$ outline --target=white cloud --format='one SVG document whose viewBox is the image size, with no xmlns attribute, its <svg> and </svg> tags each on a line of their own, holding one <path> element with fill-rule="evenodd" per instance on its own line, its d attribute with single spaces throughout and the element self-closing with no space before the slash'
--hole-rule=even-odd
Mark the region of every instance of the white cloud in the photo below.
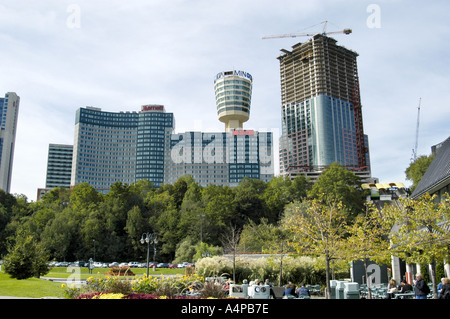
<svg viewBox="0 0 450 319">
<path fill-rule="evenodd" d="M 308 38 L 261 40 L 263 35 L 302 32 L 309 26 L 316 25 L 311 31 L 321 31 L 320 21 L 329 20 L 328 31 L 353 28 L 350 36 L 336 35 L 338 43 L 359 53 L 358 61 L 365 131 L 369 136 L 373 175 L 389 182 L 404 178 L 404 171 L 409 163 L 414 142 L 417 105 L 420 96 L 423 104 L 419 144 L 420 153 L 429 153 L 430 147 L 448 137 L 449 108 L 448 51 L 449 26 L 446 15 L 450 6 L 447 1 L 433 1 L 433 5 L 422 1 L 376 1 L 380 9 L 381 27 L 372 29 L 367 26 L 367 7 L 372 1 L 351 0 L 329 1 L 268 0 L 226 1 L 187 0 L 118 1 L 41 1 L 5 0 L 0 7 L 0 67 L 2 71 L 0 90 L 17 92 L 21 99 L 12 188 L 12 192 L 23 193 L 34 201 L 37 188 L 44 186 L 48 143 L 72 143 L 75 111 L 81 106 L 92 105 L 108 111 L 139 110 L 141 104 L 159 103 L 175 114 L 177 131 L 192 130 L 194 124 L 208 130 L 221 130 L 224 125 L 217 120 L 212 80 L 217 72 L 233 68 L 242 69 L 252 73 L 254 80 L 251 116 L 245 127 L 281 130 L 279 67 L 277 57 L 280 48 L 290 49 L 292 45 Z M 66 24 L 70 14 L 67 10 L 72 3 L 80 7 L 80 28 L 71 28 Z"/>
</svg>

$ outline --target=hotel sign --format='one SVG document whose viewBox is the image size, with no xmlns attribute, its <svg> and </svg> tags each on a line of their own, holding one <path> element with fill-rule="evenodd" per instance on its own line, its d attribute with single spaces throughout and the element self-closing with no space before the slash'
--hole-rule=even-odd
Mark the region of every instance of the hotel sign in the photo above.
<svg viewBox="0 0 450 319">
<path fill-rule="evenodd" d="M 252 82 L 252 76 L 250 73 L 243 71 L 237 70 L 233 70 L 235 71 L 231 71 L 221 72 L 216 75 L 215 80 L 216 81 L 224 77 L 231 76 L 237 76 L 248 79 L 249 80 Z"/>
<path fill-rule="evenodd" d="M 142 113 L 143 112 L 148 111 L 164 111 L 164 106 L 162 105 L 143 105 L 141 108 Z"/>
<path fill-rule="evenodd" d="M 255 135 L 254 131 L 252 130 L 234 130 L 233 133 L 233 135 L 244 136 L 251 136 Z"/>
</svg>

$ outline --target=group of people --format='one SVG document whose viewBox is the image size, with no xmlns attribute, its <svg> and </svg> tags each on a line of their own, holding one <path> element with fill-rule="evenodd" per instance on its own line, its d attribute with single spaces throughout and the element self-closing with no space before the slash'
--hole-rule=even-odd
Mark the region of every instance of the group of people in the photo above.
<svg viewBox="0 0 450 319">
<path fill-rule="evenodd" d="M 282 296 L 285 297 L 293 296 L 297 298 L 310 298 L 310 292 L 308 288 L 303 284 L 305 283 L 300 283 L 298 287 L 291 282 L 289 282 L 286 286 Z"/>
<path fill-rule="evenodd" d="M 405 281 L 407 280 L 402 280 L 401 284 L 398 287 L 394 279 L 390 280 L 388 285 L 387 298 L 390 299 L 397 293 L 405 293 L 414 292 L 415 299 L 427 299 L 428 294 L 430 293 L 430 289 L 428 285 L 423 278 L 422 274 L 416 274 L 416 280 L 413 281 L 414 287 Z M 450 299 L 450 278 L 442 278 L 440 283 L 437 288 L 438 292 L 439 299 Z"/>
</svg>

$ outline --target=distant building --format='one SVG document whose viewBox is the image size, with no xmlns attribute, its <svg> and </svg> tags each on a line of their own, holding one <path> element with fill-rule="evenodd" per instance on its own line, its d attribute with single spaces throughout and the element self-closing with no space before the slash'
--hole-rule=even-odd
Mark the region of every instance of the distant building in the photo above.
<svg viewBox="0 0 450 319">
<path fill-rule="evenodd" d="M 71 161 L 70 186 L 86 182 L 99 191 L 107 193 L 112 185 L 118 181 L 128 185 L 144 179 L 151 181 L 156 188 L 164 184 L 172 184 L 185 175 L 191 175 L 198 184 L 204 186 L 211 184 L 235 187 L 245 177 L 262 180 L 268 182 L 273 176 L 273 138 L 271 132 L 260 132 L 243 129 L 243 123 L 249 119 L 252 84 L 252 75 L 243 71 L 226 71 L 216 75 L 214 85 L 219 120 L 225 123 L 225 132 L 189 132 L 174 134 L 174 113 L 167 113 L 163 105 L 143 105 L 140 112 L 107 112 L 95 107 L 79 108 L 76 113 L 73 152 Z M 57 174 L 56 167 L 60 167 L 49 152 L 49 169 L 52 162 L 52 172 L 47 174 L 47 189 L 38 189 L 38 198 L 44 194 L 50 187 L 61 186 L 56 179 L 54 184 L 50 184 L 51 176 L 53 181 Z M 50 149 L 54 149 L 57 144 L 51 144 Z"/>
<path fill-rule="evenodd" d="M 245 177 L 262 180 L 267 182 L 273 177 L 272 132 L 258 132 L 250 130 L 236 130 L 229 132 L 188 132 L 172 135 L 171 146 L 171 162 L 168 169 L 167 183 L 172 184 L 181 177 L 190 174 L 199 185 L 204 186 L 211 184 L 234 187 Z"/>
<path fill-rule="evenodd" d="M 128 184 L 132 184 L 141 179 L 148 179 L 158 188 L 164 181 L 164 170 L 168 160 L 165 156 L 169 154 L 168 146 L 174 123 L 173 114 L 165 112 L 164 105 L 143 105 L 140 112 L 105 112 L 98 108 L 88 107 L 79 109 L 76 114 L 75 129 L 75 138 L 71 178 L 71 185 L 87 182 L 96 189 L 104 192 L 108 191 L 111 185 L 118 181 Z"/>
<path fill-rule="evenodd" d="M 280 138 L 280 174 L 293 177 L 300 174 L 315 179 L 320 175 L 324 168 L 334 162 L 338 162 L 364 179 L 370 178 L 370 167 L 368 139 L 364 133 L 359 88 L 359 83 L 357 65 L 357 53 L 336 44 L 336 40 L 323 35 L 318 34 L 305 43 L 299 43 L 293 46 L 292 51 L 281 49 L 282 53 L 278 58 L 280 62 L 282 134 Z"/>
<path fill-rule="evenodd" d="M 435 156 L 432 162 L 413 192 L 412 198 L 417 198 L 428 193 L 431 195 L 437 195 L 439 202 L 445 193 L 450 194 L 450 137 L 444 141 L 432 147 L 432 152 Z"/>
<path fill-rule="evenodd" d="M 171 142 L 171 161 L 166 172 L 166 182 L 172 184 L 181 177 L 190 174 L 199 185 L 204 186 L 211 184 L 234 187 L 244 178 L 258 179 L 268 182 L 274 176 L 273 157 L 273 138 L 271 132 L 260 132 L 243 128 L 243 123 L 249 120 L 253 78 L 249 72 L 234 70 L 217 73 L 214 80 L 214 87 L 218 119 L 225 124 L 225 132 L 188 132 L 172 135 Z"/>
<path fill-rule="evenodd" d="M 72 167 L 73 147 L 72 145 L 54 144 L 50 144 L 49 146 L 47 167 L 46 180 L 46 189 L 52 189 L 58 187 L 70 188 L 71 175 Z"/>
<path fill-rule="evenodd" d="M 8 193 L 10 192 L 12 174 L 15 143 L 20 98 L 15 92 L 7 92 L 4 98 L 0 98 L 0 189 L 1 189 Z"/>
<path fill-rule="evenodd" d="M 214 85 L 217 111 L 219 120 L 225 123 L 225 131 L 228 132 L 234 130 L 242 129 L 244 122 L 248 121 L 250 112 L 252 89 L 252 77 L 250 73 L 243 71 L 232 70 L 218 73 L 215 78 Z"/>
</svg>

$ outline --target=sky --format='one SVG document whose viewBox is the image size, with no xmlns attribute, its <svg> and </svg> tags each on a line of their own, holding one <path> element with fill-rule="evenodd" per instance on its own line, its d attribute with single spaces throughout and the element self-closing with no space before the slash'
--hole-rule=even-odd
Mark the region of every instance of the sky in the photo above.
<svg viewBox="0 0 450 319">
<path fill-rule="evenodd" d="M 217 120 L 213 83 L 216 73 L 230 70 L 245 70 L 253 75 L 253 88 L 250 118 L 243 128 L 273 131 L 277 140 L 281 132 L 281 102 L 279 60 L 280 49 L 290 49 L 295 43 L 308 41 L 309 37 L 263 40 L 262 36 L 291 33 L 321 33 L 326 20 L 328 32 L 351 28 L 352 34 L 330 34 L 341 45 L 358 53 L 358 68 L 364 128 L 369 140 L 372 175 L 382 182 L 402 182 L 409 186 L 411 181 L 406 180 L 405 171 L 410 164 L 415 143 L 419 101 L 421 100 L 417 155 L 430 155 L 432 146 L 450 137 L 450 67 L 450 24 L 448 18 L 450 2 L 443 0 L 423 1 L 407 0 L 371 1 L 359 0 L 221 0 L 142 0 L 76 1 L 52 0 L 44 1 L 2 0 L 0 7 L 0 96 L 14 91 L 21 97 L 15 148 L 11 193 L 25 195 L 31 201 L 36 201 L 37 189 L 45 187 L 48 144 L 73 144 L 75 112 L 80 107 L 93 106 L 109 112 L 138 111 L 144 104 L 163 104 L 167 112 L 174 112 L 177 133 L 188 131 L 224 131 L 224 124 Z M 275 161 L 275 175 L 279 173 L 276 142 Z"/>
</svg>

